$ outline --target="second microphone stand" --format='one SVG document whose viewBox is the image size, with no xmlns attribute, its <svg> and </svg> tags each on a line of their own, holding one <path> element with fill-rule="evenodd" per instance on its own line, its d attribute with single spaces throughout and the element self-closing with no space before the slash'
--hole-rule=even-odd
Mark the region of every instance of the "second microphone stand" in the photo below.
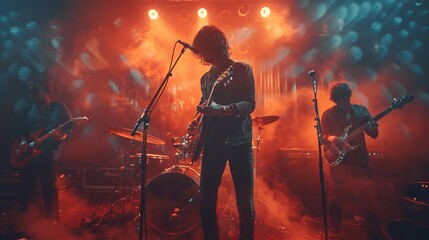
<svg viewBox="0 0 429 240">
<path fill-rule="evenodd" d="M 323 166 L 322 150 L 321 148 L 323 144 L 322 139 L 322 135 L 320 119 L 318 108 L 317 95 L 317 84 L 318 86 L 317 71 L 313 70 L 309 72 L 309 75 L 312 79 L 314 95 L 314 100 L 313 98 L 315 112 L 316 118 L 315 116 L 316 125 L 314 126 L 317 130 L 318 147 L 319 165 L 319 174 L 321 187 L 322 201 L 323 214 L 324 230 L 325 239 L 328 240 L 328 229 L 327 218 L 326 203 L 325 184 Z"/>
</svg>

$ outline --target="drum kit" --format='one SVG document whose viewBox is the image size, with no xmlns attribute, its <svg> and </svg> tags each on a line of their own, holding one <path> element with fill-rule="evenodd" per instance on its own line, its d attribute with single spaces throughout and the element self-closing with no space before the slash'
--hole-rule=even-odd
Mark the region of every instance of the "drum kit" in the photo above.
<svg viewBox="0 0 429 240">
<path fill-rule="evenodd" d="M 149 173 L 146 179 L 145 184 L 147 211 L 146 215 L 149 226 L 160 234 L 171 236 L 178 236 L 190 232 L 199 225 L 199 181 L 200 177 L 198 165 L 190 166 L 191 162 L 187 153 L 187 144 L 185 136 L 179 139 L 176 137 L 171 140 L 176 151 L 173 165 L 169 167 L 166 165 L 169 161 L 169 156 L 151 153 L 147 153 L 147 164 Z M 101 217 L 96 219 L 95 230 L 103 223 L 111 222 L 112 216 L 119 218 L 132 217 L 135 224 L 138 219 L 138 215 L 136 211 L 137 203 L 130 207 L 132 213 L 125 209 L 125 205 L 137 200 L 142 187 L 136 184 L 138 186 L 118 186 L 118 200 L 111 204 L 109 209 L 102 214 Z M 253 118 L 253 125 L 258 128 L 258 136 L 256 140 L 256 164 L 258 161 L 261 138 L 261 130 L 267 125 L 279 120 L 279 116 L 257 116 Z M 124 139 L 132 141 L 141 142 L 143 133 L 138 131 L 134 136 L 130 135 L 131 129 L 119 127 L 107 127 L 106 132 Z M 131 161 L 133 166 L 140 166 L 141 154 L 127 155 L 121 150 L 120 160 L 118 164 L 118 173 L 127 165 L 126 161 Z M 164 145 L 165 141 L 154 136 L 147 134 L 147 143 L 157 145 Z M 125 172 L 122 174 L 118 174 L 117 178 L 125 177 Z M 134 184 L 124 181 L 119 180 L 117 181 L 124 184 Z M 131 192 L 126 192 L 126 189 L 132 189 Z M 136 172 L 140 172 L 140 168 L 136 168 Z"/>
</svg>

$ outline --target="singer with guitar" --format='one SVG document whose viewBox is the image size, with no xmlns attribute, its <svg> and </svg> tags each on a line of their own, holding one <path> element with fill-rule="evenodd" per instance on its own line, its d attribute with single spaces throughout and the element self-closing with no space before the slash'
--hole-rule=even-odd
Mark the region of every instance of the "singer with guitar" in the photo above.
<svg viewBox="0 0 429 240">
<path fill-rule="evenodd" d="M 365 138 L 365 134 L 373 138 L 377 138 L 378 134 L 378 125 L 375 121 L 371 121 L 372 117 L 368 110 L 365 106 L 350 103 L 352 91 L 346 83 L 336 83 L 331 87 L 330 94 L 330 98 L 336 105 L 328 109 L 322 114 L 321 125 L 324 148 L 335 146 L 335 149 L 343 149 L 356 148 L 347 152 L 340 165 L 333 164 L 330 169 L 333 182 L 333 186 L 329 186 L 329 229 L 331 234 L 340 234 L 340 230 L 342 222 L 342 214 L 344 209 L 345 203 L 353 203 L 358 205 L 358 212 L 354 215 L 359 215 L 365 217 L 365 222 L 363 225 L 367 231 L 368 239 L 382 239 L 378 217 L 374 208 L 374 197 L 376 193 L 373 187 L 371 172 Z M 345 141 L 340 137 L 345 129 L 352 128 L 356 128 L 369 121 L 366 128 L 356 136 L 349 143 Z"/>
<path fill-rule="evenodd" d="M 46 218 L 50 220 L 54 223 L 59 221 L 59 217 L 58 194 L 56 186 L 56 165 L 61 149 L 61 143 L 70 135 L 73 128 L 73 122 L 66 124 L 60 128 L 57 127 L 67 122 L 71 119 L 71 115 L 66 105 L 60 102 L 53 101 L 53 83 L 48 77 L 48 73 L 38 73 L 29 84 L 29 92 L 32 102 L 21 110 L 20 119 L 16 127 L 18 140 L 13 146 L 11 155 L 12 155 L 11 165 L 19 169 L 20 187 L 18 194 L 18 200 L 20 213 L 24 214 L 32 202 L 37 202 L 34 198 L 34 192 L 37 178 L 41 187 Z M 42 142 L 38 142 L 41 136 L 50 132 L 49 137 Z"/>
<path fill-rule="evenodd" d="M 219 240 L 219 228 L 216 210 L 218 194 L 218 190 L 227 162 L 229 163 L 236 194 L 236 202 L 240 220 L 240 239 L 254 240 L 254 227 L 255 217 L 253 193 L 254 184 L 252 138 L 252 121 L 250 115 L 255 107 L 255 95 L 254 76 L 251 66 L 242 62 L 236 62 L 230 58 L 230 49 L 227 39 L 222 31 L 213 25 L 209 25 L 201 28 L 194 38 L 192 46 L 196 51 L 196 55 L 204 65 L 211 65 L 210 69 L 201 77 L 201 87 L 202 95 L 200 103 L 197 107 L 198 115 L 188 124 L 188 134 L 193 134 L 197 136 L 193 160 L 197 160 L 202 149 L 202 164 L 200 184 L 201 221 L 205 240 Z"/>
</svg>

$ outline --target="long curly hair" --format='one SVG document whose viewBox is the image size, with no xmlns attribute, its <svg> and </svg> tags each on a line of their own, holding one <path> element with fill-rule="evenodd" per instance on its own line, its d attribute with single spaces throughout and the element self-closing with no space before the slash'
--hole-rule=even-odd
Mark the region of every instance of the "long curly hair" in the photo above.
<svg viewBox="0 0 429 240">
<path fill-rule="evenodd" d="M 200 53 L 195 55 L 204 65 L 208 64 L 204 60 L 201 54 L 201 50 L 206 50 L 213 51 L 219 54 L 220 57 L 229 57 L 231 53 L 231 50 L 227 39 L 224 33 L 217 27 L 213 25 L 206 25 L 199 30 L 195 36 L 192 43 L 193 47 L 197 49 Z"/>
</svg>

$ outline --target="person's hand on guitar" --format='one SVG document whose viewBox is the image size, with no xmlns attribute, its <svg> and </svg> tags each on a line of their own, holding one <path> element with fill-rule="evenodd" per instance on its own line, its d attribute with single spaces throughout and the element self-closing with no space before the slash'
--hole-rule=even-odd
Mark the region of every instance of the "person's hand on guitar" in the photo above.
<svg viewBox="0 0 429 240">
<path fill-rule="evenodd" d="M 220 116 L 228 114 L 230 111 L 230 110 L 229 106 L 221 105 L 218 104 L 214 102 L 211 102 L 213 103 L 209 106 L 205 106 L 205 104 L 197 106 L 197 111 L 208 116 Z"/>
<path fill-rule="evenodd" d="M 197 134 L 196 133 L 196 129 L 198 125 L 198 122 L 197 117 L 193 119 L 188 123 L 187 129 L 187 133 L 191 135 Z"/>
<path fill-rule="evenodd" d="M 340 138 L 336 136 L 332 135 L 328 136 L 326 139 L 331 143 L 335 143 L 333 144 L 337 143 L 341 143 L 342 142 Z"/>
<path fill-rule="evenodd" d="M 26 138 L 21 138 L 20 144 L 19 145 L 17 149 L 16 148 L 16 153 L 18 156 L 22 156 L 27 152 L 29 151 L 29 143 Z"/>
</svg>

